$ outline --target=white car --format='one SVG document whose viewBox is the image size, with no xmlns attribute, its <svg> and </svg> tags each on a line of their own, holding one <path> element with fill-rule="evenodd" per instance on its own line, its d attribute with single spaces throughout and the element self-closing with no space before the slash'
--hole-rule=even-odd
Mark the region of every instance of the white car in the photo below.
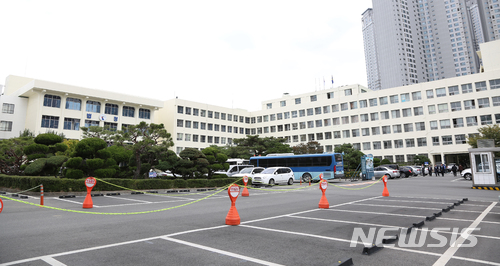
<svg viewBox="0 0 500 266">
<path fill-rule="evenodd" d="M 261 172 L 262 173 L 255 174 L 252 180 L 252 184 L 259 185 L 264 185 L 285 184 L 292 185 L 294 181 L 294 176 L 293 172 L 290 168 L 286 167 L 270 167 Z"/>
<path fill-rule="evenodd" d="M 472 180 L 472 173 L 471 168 L 469 168 L 462 170 L 461 175 L 461 176 L 467 180 Z"/>
<path fill-rule="evenodd" d="M 246 176 L 253 179 L 254 175 L 262 172 L 262 171 L 266 169 L 262 167 L 256 167 L 252 168 L 245 168 L 238 173 L 239 174 L 234 174 L 232 177 L 236 178 L 237 177 L 241 178 L 242 177 Z"/>
</svg>

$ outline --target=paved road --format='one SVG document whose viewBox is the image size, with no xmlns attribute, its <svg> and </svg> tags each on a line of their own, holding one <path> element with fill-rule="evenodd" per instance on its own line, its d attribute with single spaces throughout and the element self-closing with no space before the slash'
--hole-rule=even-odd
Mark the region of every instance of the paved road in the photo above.
<svg viewBox="0 0 500 266">
<path fill-rule="evenodd" d="M 336 181 L 330 183 L 326 192 L 330 209 L 317 208 L 322 194 L 317 185 L 309 187 L 305 185 L 280 186 L 263 190 L 250 189 L 250 197 L 239 197 L 235 203 L 242 223 L 237 226 L 226 226 L 225 219 L 231 204 L 226 190 L 200 201 L 214 191 L 200 194 L 183 193 L 156 195 L 132 195 L 123 191 L 119 196 L 93 197 L 93 209 L 82 209 L 83 197 L 64 199 L 45 197 L 45 205 L 70 210 L 66 211 L 43 208 L 3 199 L 4 207 L 0 217 L 0 265 L 335 265 L 344 258 L 352 258 L 354 265 L 500 265 L 500 214 L 499 191 L 471 190 L 471 182 L 448 174 L 443 177 L 419 177 L 388 180 L 389 197 L 382 197 L 383 184 L 369 181 L 358 182 Z M 371 255 L 361 254 L 365 245 L 374 244 L 369 239 L 355 238 L 352 244 L 353 232 L 361 230 L 368 236 L 371 229 L 376 234 L 383 228 L 390 230 L 385 234 L 407 237 L 404 241 L 398 240 L 394 246 L 388 246 Z M 422 221 L 426 224 L 420 229 L 413 228 L 417 246 L 404 245 L 412 235 L 399 234 L 400 230 Z M 472 232 L 473 238 L 463 239 L 452 230 L 481 228 Z M 469 245 L 474 237 L 477 241 L 475 247 L 450 247 L 450 242 L 459 241 Z M 447 212 L 441 210 L 465 198 L 469 200 Z M 431 229 L 440 228 L 442 239 L 430 237 Z M 443 214 L 430 222 L 424 220 L 439 211 Z M 70 211 L 86 211 L 104 213 L 109 215 L 77 213 Z M 39 199 L 31 197 L 26 202 L 38 203 Z M 111 214 L 144 212 L 140 214 L 111 215 Z"/>
</svg>

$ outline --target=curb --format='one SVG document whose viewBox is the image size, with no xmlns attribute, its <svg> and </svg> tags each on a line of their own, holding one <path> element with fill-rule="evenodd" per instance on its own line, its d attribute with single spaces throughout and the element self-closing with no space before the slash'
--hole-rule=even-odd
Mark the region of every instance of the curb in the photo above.
<svg viewBox="0 0 500 266">
<path fill-rule="evenodd" d="M 493 190 L 500 191 L 500 187 L 487 187 L 477 186 L 473 186 L 472 189 L 487 190 Z"/>
</svg>

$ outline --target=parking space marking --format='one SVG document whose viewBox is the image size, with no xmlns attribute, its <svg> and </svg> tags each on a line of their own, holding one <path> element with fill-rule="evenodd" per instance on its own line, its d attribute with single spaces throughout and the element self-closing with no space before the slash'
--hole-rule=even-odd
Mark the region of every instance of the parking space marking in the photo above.
<svg viewBox="0 0 500 266">
<path fill-rule="evenodd" d="M 445 252 L 433 265 L 436 266 L 442 266 L 446 265 L 453 256 L 458 250 L 463 243 L 477 227 L 483 220 L 486 216 L 497 203 L 495 202 L 494 202 L 480 214 L 467 229 L 463 231 L 463 232 L 460 236 Z"/>
<path fill-rule="evenodd" d="M 140 200 L 135 199 L 131 199 L 122 197 L 108 196 L 103 196 L 106 198 L 111 198 L 123 200 L 127 200 L 132 201 L 146 203 L 152 203 L 152 202 Z"/>
<path fill-rule="evenodd" d="M 47 263 L 53 266 L 66 266 L 66 264 L 64 264 L 57 260 L 51 257 L 45 257 L 40 259 Z"/>
<path fill-rule="evenodd" d="M 385 215 L 396 216 L 407 217 L 422 218 L 426 218 L 426 216 L 410 215 L 399 214 L 385 213 L 376 212 L 360 211 L 344 210 L 338 209 L 334 209 L 330 208 L 329 211 L 349 212 L 354 213 L 363 213 L 368 214 Z"/>
<path fill-rule="evenodd" d="M 406 206 L 400 205 L 402 206 L 391 205 L 387 205 L 369 204 L 354 204 L 352 205 L 365 206 L 384 207 L 404 208 L 413 209 L 433 210 L 437 210 L 439 211 L 443 209 L 441 208 L 430 208 L 422 207 Z M 463 210 L 458 210 L 454 209 L 453 212 L 459 212 L 478 213 L 482 213 L 482 211 Z M 500 214 L 500 213 L 490 212 L 490 214 Z"/>
<path fill-rule="evenodd" d="M 264 265 L 281 266 L 281 264 L 278 264 L 250 257 L 226 251 L 205 246 L 185 241 L 172 238 L 168 237 L 160 237 L 165 240 L 174 242 L 185 245 L 191 246 L 196 248 L 205 250 L 213 252 L 232 257 Z"/>
<path fill-rule="evenodd" d="M 75 201 L 59 198 L 55 197 L 51 198 L 54 199 L 67 202 L 73 203 L 76 204 L 81 205 L 84 203 Z M 101 207 L 94 204 L 93 207 L 96 207 L 98 208 Z"/>
<path fill-rule="evenodd" d="M 453 180 L 449 181 L 451 182 L 454 182 L 460 180 L 466 180 L 463 178 L 458 178 Z"/>
<path fill-rule="evenodd" d="M 451 200 L 450 200 L 446 202 L 440 202 L 424 201 L 420 201 L 402 200 L 398 200 L 380 199 L 375 199 L 381 201 L 397 202 L 401 202 L 418 203 L 422 203 L 441 204 L 445 204 L 447 205 L 455 203 Z M 486 205 L 480 205 L 474 204 L 464 203 L 465 206 L 484 207 L 488 206 Z M 456 200 L 455 201 L 456 203 Z"/>
</svg>

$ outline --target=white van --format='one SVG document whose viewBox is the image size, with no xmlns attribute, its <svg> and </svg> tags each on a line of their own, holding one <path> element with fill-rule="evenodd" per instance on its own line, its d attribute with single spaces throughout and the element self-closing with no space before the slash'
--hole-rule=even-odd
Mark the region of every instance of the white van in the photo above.
<svg viewBox="0 0 500 266">
<path fill-rule="evenodd" d="M 225 174 L 229 177 L 233 176 L 233 175 L 237 174 L 243 169 L 251 167 L 252 168 L 255 166 L 251 165 L 231 165 L 227 171 L 216 171 L 215 174 Z"/>
</svg>

